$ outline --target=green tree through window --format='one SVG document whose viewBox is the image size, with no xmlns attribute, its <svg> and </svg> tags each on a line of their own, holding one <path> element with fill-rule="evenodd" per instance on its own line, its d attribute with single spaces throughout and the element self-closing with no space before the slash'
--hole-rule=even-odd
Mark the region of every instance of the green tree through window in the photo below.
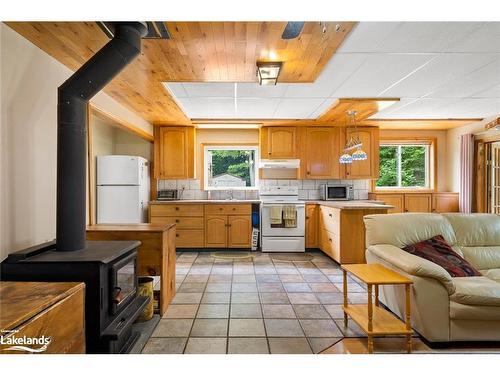
<svg viewBox="0 0 500 375">
<path fill-rule="evenodd" d="M 380 176 L 375 186 L 379 187 L 410 188 L 420 188 L 429 187 L 429 165 L 428 161 L 429 145 L 380 145 Z"/>
</svg>

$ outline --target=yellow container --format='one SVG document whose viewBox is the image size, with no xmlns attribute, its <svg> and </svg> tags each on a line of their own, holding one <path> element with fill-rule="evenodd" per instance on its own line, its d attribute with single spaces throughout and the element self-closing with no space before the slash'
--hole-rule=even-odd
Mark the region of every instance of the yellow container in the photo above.
<svg viewBox="0 0 500 375">
<path fill-rule="evenodd" d="M 138 295 L 145 296 L 149 297 L 149 301 L 139 316 L 136 321 L 138 322 L 142 322 L 150 320 L 153 316 L 154 311 L 153 290 L 153 285 L 154 279 L 151 277 L 138 277 Z"/>
</svg>

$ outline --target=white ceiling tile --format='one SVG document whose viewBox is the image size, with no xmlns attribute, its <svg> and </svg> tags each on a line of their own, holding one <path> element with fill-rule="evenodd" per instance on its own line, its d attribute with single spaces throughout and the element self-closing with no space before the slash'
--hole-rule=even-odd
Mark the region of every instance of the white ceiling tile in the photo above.
<svg viewBox="0 0 500 375">
<path fill-rule="evenodd" d="M 407 75 L 432 58 L 434 55 L 420 54 L 372 54 L 350 78 L 341 85 L 338 89 L 333 92 L 332 96 L 339 97 L 373 97 L 378 95 L 393 84 Z"/>
<path fill-rule="evenodd" d="M 441 86 L 449 82 L 453 82 L 458 80 L 481 67 L 490 63 L 498 58 L 498 55 L 490 54 L 444 54 L 442 55 L 436 55 L 435 58 L 422 68 L 393 87 L 384 93 L 385 96 L 394 97 L 420 97 L 438 89 Z"/>
<path fill-rule="evenodd" d="M 234 99 L 216 98 L 180 98 L 179 100 L 188 117 L 193 118 L 235 118 L 236 116 L 234 105 Z"/>
<path fill-rule="evenodd" d="M 327 98 L 312 112 L 311 112 L 307 118 L 310 119 L 315 119 L 322 115 L 324 113 L 332 106 L 337 99 L 338 98 Z"/>
<path fill-rule="evenodd" d="M 199 97 L 207 97 L 234 98 L 234 83 L 207 82 L 199 83 L 194 83 L 191 82 L 187 83 L 183 83 L 183 86 L 189 96 L 194 98 Z"/>
<path fill-rule="evenodd" d="M 474 98 L 500 98 L 500 85 L 496 85 L 492 87 L 483 91 L 477 93 L 472 96 Z"/>
<path fill-rule="evenodd" d="M 379 48 L 390 35 L 400 26 L 401 22 L 362 22 L 357 24 L 349 34 L 336 53 L 355 52 L 375 52 L 381 50 Z"/>
<path fill-rule="evenodd" d="M 476 27 L 472 30 L 468 30 L 463 37 L 463 38 L 449 48 L 449 51 L 458 52 L 500 52 L 500 22 L 483 22 L 479 23 L 474 23 Z"/>
<path fill-rule="evenodd" d="M 272 86 L 262 86 L 257 83 L 237 83 L 237 96 L 244 98 L 276 98 L 284 96 L 285 91 L 287 90 L 288 84 L 279 84 Z"/>
<path fill-rule="evenodd" d="M 324 99 L 320 98 L 282 98 L 274 114 L 274 118 L 279 119 L 302 119 L 306 118 L 311 113 L 319 106 L 323 103 Z"/>
<path fill-rule="evenodd" d="M 163 83 L 167 91 L 175 96 L 175 97 L 179 98 L 188 97 L 188 96 L 181 82 L 165 82 Z"/>
<path fill-rule="evenodd" d="M 245 98 L 238 98 L 237 105 L 236 118 L 261 119 L 272 118 L 275 111 L 280 101 L 280 98 L 251 99 Z"/>
</svg>

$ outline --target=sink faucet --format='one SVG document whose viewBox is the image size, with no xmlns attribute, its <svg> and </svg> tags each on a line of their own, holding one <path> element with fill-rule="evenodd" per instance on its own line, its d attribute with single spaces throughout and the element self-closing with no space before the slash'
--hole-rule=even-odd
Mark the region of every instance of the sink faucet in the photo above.
<svg viewBox="0 0 500 375">
<path fill-rule="evenodd" d="M 230 200 L 233 200 L 233 190 L 228 190 L 228 195 Z"/>
</svg>

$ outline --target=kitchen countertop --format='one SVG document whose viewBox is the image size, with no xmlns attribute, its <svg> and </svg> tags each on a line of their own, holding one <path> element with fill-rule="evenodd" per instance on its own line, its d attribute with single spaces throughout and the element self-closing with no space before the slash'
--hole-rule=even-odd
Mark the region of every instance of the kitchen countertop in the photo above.
<svg viewBox="0 0 500 375">
<path fill-rule="evenodd" d="M 87 226 L 86 230 L 89 232 L 111 231 L 136 232 L 164 232 L 169 230 L 175 226 L 175 224 L 162 224 L 140 223 L 135 224 L 99 224 Z"/>
<path fill-rule="evenodd" d="M 381 201 L 373 200 L 363 200 L 341 201 L 306 200 L 305 201 L 306 204 L 318 204 L 330 207 L 342 209 L 388 209 L 393 208 L 393 206 L 385 204 Z M 231 200 L 189 200 L 185 200 L 155 201 L 150 201 L 150 204 L 222 204 L 250 204 L 254 203 L 257 204 L 261 203 L 261 200 L 239 200 L 235 199 Z"/>
<path fill-rule="evenodd" d="M 235 199 L 229 200 L 230 199 L 219 200 L 213 199 L 197 200 L 185 199 L 183 200 L 171 200 L 161 201 L 155 200 L 148 202 L 151 204 L 197 204 L 195 203 L 204 204 L 251 204 L 253 203 L 260 204 L 261 200 L 256 199 L 252 200 Z"/>
</svg>

